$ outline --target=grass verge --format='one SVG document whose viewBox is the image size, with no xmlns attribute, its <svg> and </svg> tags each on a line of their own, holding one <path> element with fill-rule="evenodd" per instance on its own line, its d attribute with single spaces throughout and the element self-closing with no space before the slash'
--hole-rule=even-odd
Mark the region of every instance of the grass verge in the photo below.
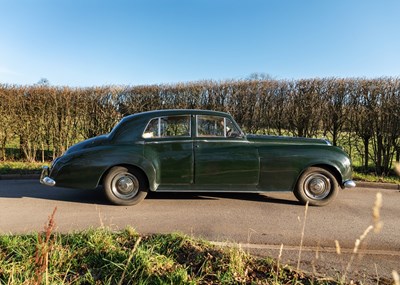
<svg viewBox="0 0 400 285">
<path fill-rule="evenodd" d="M 0 161 L 0 175 L 3 174 L 40 174 L 42 166 L 45 165 L 49 165 L 49 163 L 33 162 L 26 162 L 6 161 Z"/>
<path fill-rule="evenodd" d="M 400 177 L 396 176 L 386 176 L 386 177 L 375 175 L 377 174 L 369 173 L 365 173 L 354 171 L 353 174 L 353 179 L 356 180 L 370 182 L 390 183 L 395 184 L 400 184 Z"/>
<path fill-rule="evenodd" d="M 279 266 L 273 259 L 262 259 L 253 257 L 236 248 L 222 248 L 212 245 L 205 241 L 191 238 L 181 234 L 164 234 L 141 236 L 133 229 L 129 227 L 120 232 L 113 232 L 106 229 L 88 230 L 83 232 L 67 234 L 52 233 L 48 229 L 45 233 L 22 235 L 0 235 L 0 284 L 338 284 L 333 280 L 319 280 L 313 276 L 309 276 L 286 266 Z"/>
</svg>

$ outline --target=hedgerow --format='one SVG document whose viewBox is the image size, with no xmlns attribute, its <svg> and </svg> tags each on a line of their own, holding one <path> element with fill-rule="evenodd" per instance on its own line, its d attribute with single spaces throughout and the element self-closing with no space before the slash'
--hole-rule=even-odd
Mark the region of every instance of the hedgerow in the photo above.
<svg viewBox="0 0 400 285">
<path fill-rule="evenodd" d="M 265 134 L 313 137 L 327 137 L 336 145 L 343 146 L 353 157 L 358 156 L 366 169 L 372 164 L 377 174 L 386 174 L 391 170 L 393 160 L 399 161 L 400 147 L 400 78 L 384 77 L 375 79 L 355 78 L 331 78 L 295 80 L 251 80 L 229 81 L 205 81 L 165 85 L 133 86 L 109 86 L 85 88 L 59 87 L 44 85 L 25 86 L 0 84 L 0 159 L 24 160 L 28 161 L 45 160 L 58 156 L 73 144 L 83 139 L 106 133 L 124 116 L 148 110 L 176 108 L 219 110 L 229 112 L 247 132 Z"/>
</svg>

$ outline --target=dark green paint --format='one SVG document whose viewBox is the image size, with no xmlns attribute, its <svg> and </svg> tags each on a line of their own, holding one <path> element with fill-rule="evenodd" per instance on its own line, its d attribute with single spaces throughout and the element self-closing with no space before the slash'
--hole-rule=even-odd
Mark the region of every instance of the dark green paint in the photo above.
<svg viewBox="0 0 400 285">
<path fill-rule="evenodd" d="M 157 169 L 156 180 L 157 184 L 170 185 L 189 185 L 193 183 L 194 179 L 193 175 L 194 173 L 193 141 L 186 139 L 167 140 L 163 139 L 151 140 L 145 142 L 144 147 L 144 157 L 153 164 L 155 169 Z"/>
<path fill-rule="evenodd" d="M 221 187 L 229 187 L 229 185 L 257 185 L 259 178 L 259 170 L 260 166 L 257 148 L 246 140 L 230 140 L 225 138 L 211 140 L 201 139 L 195 140 L 195 184 L 201 188 L 203 185 L 221 185 Z"/>
<path fill-rule="evenodd" d="M 329 169 L 337 176 L 340 184 L 351 178 L 351 170 L 350 161 L 346 153 L 339 148 L 329 145 L 326 141 L 314 139 L 268 136 L 245 135 L 235 138 L 196 137 L 196 115 L 209 115 L 225 117 L 235 122 L 230 115 L 222 112 L 195 110 L 162 110 L 136 114 L 124 118 L 109 134 L 89 139 L 73 146 L 62 156 L 54 161 L 50 175 L 60 187 L 94 188 L 101 184 L 102 178 L 112 166 L 122 165 L 136 167 L 145 173 L 152 191 L 239 191 L 243 192 L 284 191 L 293 191 L 298 178 L 307 167 L 319 165 Z M 191 137 L 141 138 L 150 119 L 177 115 L 191 115 Z"/>
</svg>

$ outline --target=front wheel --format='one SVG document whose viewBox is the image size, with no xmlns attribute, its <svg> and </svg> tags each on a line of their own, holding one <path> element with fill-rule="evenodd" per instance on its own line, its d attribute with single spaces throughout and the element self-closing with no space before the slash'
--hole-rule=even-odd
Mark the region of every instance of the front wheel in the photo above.
<svg viewBox="0 0 400 285">
<path fill-rule="evenodd" d="M 135 169 L 129 169 L 125 167 L 117 166 L 119 167 L 114 167 L 109 171 L 104 180 L 103 187 L 104 185 L 104 192 L 109 201 L 117 205 L 134 205 L 139 203 L 146 197 L 148 189 L 148 184 L 143 174 Z"/>
<path fill-rule="evenodd" d="M 309 205 L 319 206 L 323 206 L 329 203 L 334 200 L 338 193 L 338 184 L 336 179 L 334 175 L 326 169 L 317 167 L 310 167 L 303 172 L 297 183 L 294 193 L 297 199 L 301 202 L 305 204 L 309 201 Z"/>
</svg>

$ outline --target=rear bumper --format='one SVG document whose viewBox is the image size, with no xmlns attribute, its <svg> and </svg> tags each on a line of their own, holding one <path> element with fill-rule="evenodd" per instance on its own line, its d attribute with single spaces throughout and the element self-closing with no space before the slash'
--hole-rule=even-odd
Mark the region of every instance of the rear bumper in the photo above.
<svg viewBox="0 0 400 285">
<path fill-rule="evenodd" d="M 43 166 L 42 171 L 40 178 L 40 183 L 49 186 L 54 186 L 56 185 L 56 181 L 53 179 L 49 177 L 49 167 L 47 166 Z"/>
<path fill-rule="evenodd" d="M 356 183 L 352 180 L 348 180 L 344 182 L 343 185 L 345 188 L 352 188 L 356 187 Z"/>
</svg>

